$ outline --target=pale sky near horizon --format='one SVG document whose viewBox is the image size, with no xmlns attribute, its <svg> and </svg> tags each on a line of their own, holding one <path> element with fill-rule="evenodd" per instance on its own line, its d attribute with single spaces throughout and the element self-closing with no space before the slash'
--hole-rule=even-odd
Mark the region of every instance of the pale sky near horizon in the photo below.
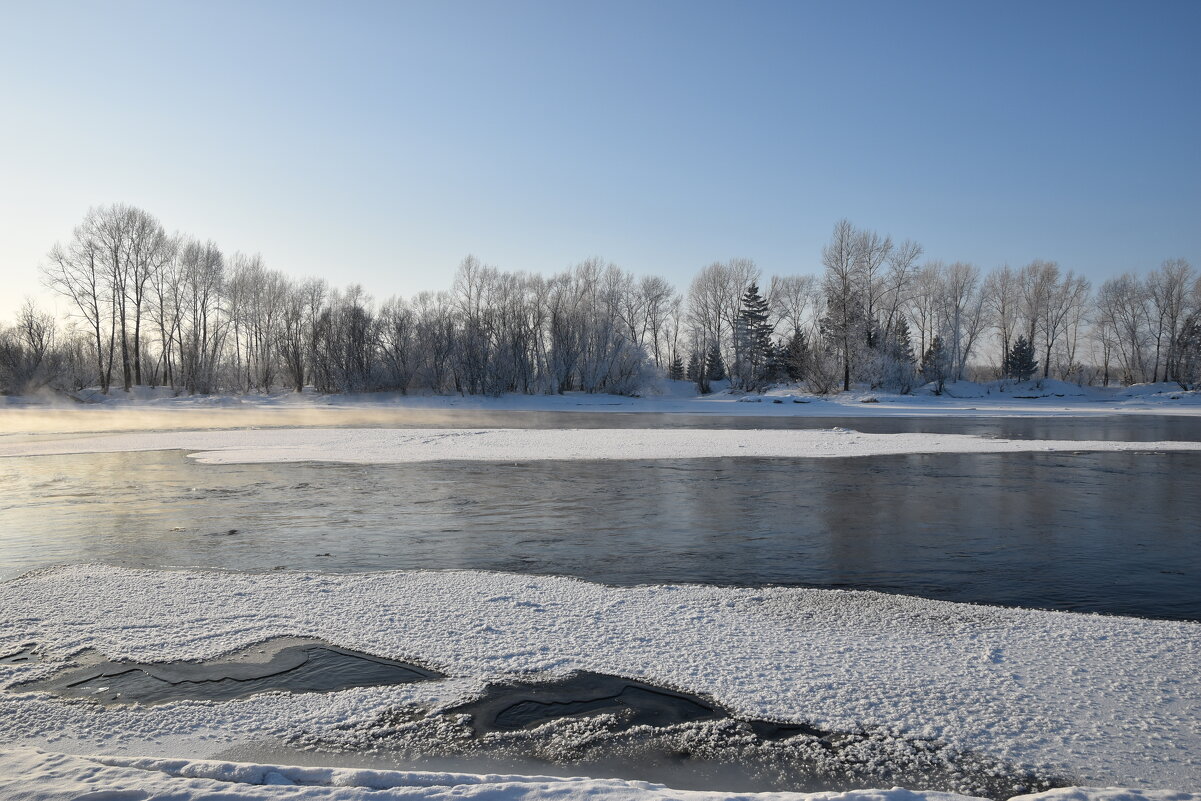
<svg viewBox="0 0 1201 801">
<path fill-rule="evenodd" d="M 1046 258 L 1099 280 L 1181 256 L 1201 268 L 1201 2 L 706 2 L 683 0 L 564 2 L 0 2 L 0 321 L 8 320 L 25 295 L 40 295 L 37 267 L 56 240 L 66 240 L 89 206 L 120 201 L 146 208 L 167 226 L 236 250 L 262 253 L 268 265 L 297 276 L 318 275 L 338 285 L 358 281 L 376 298 L 447 287 L 458 261 L 469 252 L 503 269 L 551 272 L 598 255 L 640 274 L 663 274 L 683 290 L 696 270 L 717 259 L 752 257 L 767 275 L 820 271 L 820 249 L 838 218 L 923 244 L 930 259 L 970 261 L 985 268 Z"/>
</svg>

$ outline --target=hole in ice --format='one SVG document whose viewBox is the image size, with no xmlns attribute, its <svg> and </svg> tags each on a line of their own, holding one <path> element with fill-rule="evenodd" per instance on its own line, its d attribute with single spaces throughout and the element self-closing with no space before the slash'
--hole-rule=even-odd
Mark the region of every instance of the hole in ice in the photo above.
<svg viewBox="0 0 1201 801">
<path fill-rule="evenodd" d="M 616 676 L 580 671 L 553 683 L 514 683 L 489 685 L 480 698 L 445 711 L 445 715 L 470 714 L 474 733 L 478 736 L 489 733 L 532 729 L 553 721 L 607 714 L 615 718 L 608 728 L 612 731 L 624 731 L 637 726 L 663 727 L 695 722 L 720 720 L 734 717 L 728 711 L 708 699 Z M 801 724 L 778 724 L 765 721 L 746 721 L 759 738 L 769 740 L 781 739 L 802 733 L 821 737 L 829 733 Z"/>
<path fill-rule="evenodd" d="M 11 665 L 32 664 L 42 661 L 40 657 L 34 649 L 34 646 L 26 646 L 24 648 L 0 657 L 0 665 Z"/>
<path fill-rule="evenodd" d="M 237 758 L 313 759 L 317 765 L 341 760 L 342 764 L 405 770 L 444 770 L 491 773 L 548 773 L 564 775 L 602 775 L 657 782 L 679 789 L 720 789 L 731 792 L 844 790 L 895 785 L 912 785 L 993 798 L 1007 798 L 1019 792 L 1044 790 L 1065 783 L 1060 777 L 1032 771 L 980 754 L 971 754 L 930 739 L 879 731 L 827 731 L 802 722 L 784 723 L 739 717 L 712 699 L 617 676 L 580 671 L 554 681 L 518 681 L 487 685 L 476 699 L 433 711 L 416 706 L 396 706 L 369 720 L 358 721 L 324 732 L 289 737 L 286 757 L 268 750 L 239 754 Z"/>
<path fill-rule="evenodd" d="M 87 664 L 66 669 L 49 678 L 17 685 L 14 689 L 47 691 L 67 698 L 89 698 L 106 705 L 138 703 L 155 704 L 183 700 L 231 700 L 270 691 L 283 691 L 295 693 L 326 692 L 350 688 L 390 685 L 442 678 L 442 674 L 419 666 L 330 645 L 319 640 L 277 639 L 244 648 L 216 660 L 192 662 L 135 663 L 92 658 Z"/>
</svg>

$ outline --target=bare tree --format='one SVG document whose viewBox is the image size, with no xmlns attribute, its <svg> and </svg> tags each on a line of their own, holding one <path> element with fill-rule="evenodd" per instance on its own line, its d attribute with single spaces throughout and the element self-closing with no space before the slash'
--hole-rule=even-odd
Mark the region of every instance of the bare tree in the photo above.
<svg viewBox="0 0 1201 801">
<path fill-rule="evenodd" d="M 911 240 L 905 240 L 899 245 L 891 249 L 887 256 L 887 271 L 880 282 L 879 301 L 882 328 L 886 331 L 893 331 L 909 300 L 917 270 L 917 261 L 924 251 L 921 245 Z"/>
<path fill-rule="evenodd" d="M 15 325 L 8 329 L 0 328 L 0 391 L 26 393 L 38 390 L 51 384 L 58 376 L 59 371 L 54 348 L 57 328 L 53 317 L 39 310 L 33 302 L 27 299 L 18 313 Z"/>
<path fill-rule="evenodd" d="M 1017 274 L 1008 265 L 1004 266 L 989 273 L 982 286 L 982 293 L 986 312 L 989 322 L 996 330 L 1001 357 L 1000 362 L 1004 362 L 1005 356 L 1010 351 L 1018 323 L 1019 308 L 1021 301 L 1021 293 Z"/>
<path fill-rule="evenodd" d="M 885 265 L 889 262 L 894 248 L 891 237 L 887 236 L 882 237 L 874 231 L 862 230 L 857 233 L 857 240 L 855 247 L 856 262 L 855 267 L 858 273 L 858 280 L 867 327 L 868 345 L 873 344 L 872 339 L 886 288 L 883 278 Z"/>
<path fill-rule="evenodd" d="M 113 300 L 105 280 L 100 249 L 84 226 L 75 228 L 73 238 L 68 245 L 55 244 L 48 255 L 48 263 L 42 267 L 43 281 L 47 287 L 71 300 L 77 316 L 84 321 L 90 333 L 93 346 L 97 377 L 102 392 L 107 394 L 110 388 L 114 333 L 111 310 Z"/>
<path fill-rule="evenodd" d="M 117 207 L 122 209 L 119 220 L 115 223 L 125 229 L 119 238 L 123 246 L 124 272 L 122 304 L 134 317 L 130 345 L 134 384 L 143 384 L 142 321 L 148 307 L 148 294 L 155 278 L 173 256 L 173 244 L 156 218 L 141 209 L 129 207 Z"/>
<path fill-rule="evenodd" d="M 1107 331 L 1112 330 L 1119 357 L 1124 367 L 1123 383 L 1129 384 L 1146 379 L 1145 350 L 1148 338 L 1147 324 L 1146 293 L 1136 275 L 1128 273 L 1116 278 L 1108 280 L 1102 285 L 1098 298 L 1098 312 Z"/>
<path fill-rule="evenodd" d="M 1049 376 L 1053 350 L 1068 327 L 1069 323 L 1081 313 L 1088 299 L 1090 284 L 1086 279 L 1069 271 L 1061 281 L 1049 282 L 1047 286 L 1048 293 L 1042 305 L 1039 326 L 1043 334 L 1044 357 L 1043 372 L 1044 379 Z"/>
<path fill-rule="evenodd" d="M 830 241 L 822 250 L 822 263 L 826 270 L 823 282 L 826 305 L 827 336 L 833 341 L 841 357 L 843 391 L 850 390 L 853 354 L 856 350 L 856 339 L 861 336 L 864 313 L 862 306 L 863 283 L 861 269 L 864 259 L 860 252 L 865 242 L 848 220 L 844 219 L 836 223 Z"/>
<path fill-rule="evenodd" d="M 772 276 L 768 292 L 768 300 L 777 329 L 782 326 L 784 330 L 775 332 L 781 335 L 792 335 L 805 330 L 812 330 L 815 315 L 821 300 L 821 293 L 817 277 L 810 275 L 792 275 L 788 276 Z"/>
<path fill-rule="evenodd" d="M 941 279 L 940 317 L 944 343 L 949 359 L 950 376 L 955 380 L 961 380 L 968 361 L 985 323 L 983 294 L 979 291 L 979 269 L 970 264 L 957 262 L 944 269 Z"/>
<path fill-rule="evenodd" d="M 1171 259 L 1163 262 L 1162 266 L 1148 275 L 1146 281 L 1151 334 L 1155 346 L 1152 375 L 1152 381 L 1160 381 L 1161 354 L 1166 356 L 1162 378 L 1166 380 L 1174 369 L 1176 356 L 1175 348 L 1187 311 L 1187 303 L 1190 286 L 1194 279 L 1192 268 L 1185 259 Z M 1167 347 L 1166 354 L 1162 354 L 1165 343 Z"/>
</svg>

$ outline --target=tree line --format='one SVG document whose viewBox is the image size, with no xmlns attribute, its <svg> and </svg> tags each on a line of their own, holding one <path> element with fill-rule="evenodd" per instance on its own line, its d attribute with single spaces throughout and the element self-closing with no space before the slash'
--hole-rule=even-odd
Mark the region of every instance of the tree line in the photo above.
<svg viewBox="0 0 1201 801">
<path fill-rule="evenodd" d="M 320 279 L 298 280 L 266 266 L 260 256 L 225 252 L 214 242 L 168 232 L 155 217 L 142 209 L 117 204 L 92 208 L 67 241 L 53 245 L 40 269 L 44 284 L 65 299 L 71 313 L 65 326 L 29 302 L 0 333 L 0 392 L 99 387 L 103 393 L 143 385 L 168 387 L 180 393 L 257 392 L 311 387 L 320 392 L 392 391 L 476 394 L 590 392 L 637 393 L 664 377 L 694 381 L 703 393 L 722 381 L 748 392 L 787 380 L 824 394 L 860 385 L 907 393 L 920 384 L 972 379 L 1052 377 L 1088 385 L 1173 380 L 1188 389 L 1201 382 L 1201 279 L 1187 262 L 1175 258 L 1144 275 L 1128 273 L 1093 288 L 1087 279 L 1046 260 L 986 271 L 966 262 L 922 262 L 923 247 L 839 221 L 821 254 L 821 273 L 765 277 L 747 258 L 714 263 L 700 270 L 683 293 L 662 277 L 635 275 L 595 258 L 551 276 L 499 270 L 469 256 L 460 264 L 449 289 L 374 302 L 360 285 L 337 288 Z"/>
</svg>

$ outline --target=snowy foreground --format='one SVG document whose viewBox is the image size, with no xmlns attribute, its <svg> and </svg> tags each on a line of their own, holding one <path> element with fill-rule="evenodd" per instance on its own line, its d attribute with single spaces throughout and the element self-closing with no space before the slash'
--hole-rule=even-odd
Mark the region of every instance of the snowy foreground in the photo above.
<svg viewBox="0 0 1201 801">
<path fill-rule="evenodd" d="M 40 439 L 0 440 L 0 457 L 167 450 L 185 450 L 199 462 L 211 464 L 295 462 L 308 461 L 375 464 L 470 460 L 481 461 L 668 459 L 731 457 L 838 458 L 919 453 L 1013 453 L 1059 451 L 1201 451 L 1201 442 L 1131 442 L 1100 440 L 1010 440 L 967 435 L 922 433 L 868 434 L 840 428 L 818 430 L 586 429 L 284 429 L 139 432 Z"/>
<path fill-rule="evenodd" d="M 1156 789 L 1201 787 L 1201 624 L 965 605 L 873 593 L 786 588 L 738 589 L 695 586 L 608 587 L 565 578 L 467 572 L 408 572 L 341 575 L 161 571 L 84 565 L 45 569 L 0 584 L 0 657 L 31 647 L 41 661 L 0 665 L 0 730 L 6 735 L 0 760 L 0 797 L 67 799 L 80 791 L 125 788 L 190 800 L 220 787 L 224 798 L 427 798 L 453 795 L 494 799 L 687 798 L 695 795 L 638 783 L 249 767 L 195 762 L 266 740 L 353 746 L 361 732 L 390 708 L 445 709 L 479 693 L 485 682 L 518 676 L 560 676 L 577 669 L 605 672 L 709 696 L 739 715 L 846 731 L 872 729 L 899 743 L 921 737 L 1013 764 L 1051 772 L 1081 786 L 1124 786 Z M 227 702 L 180 701 L 154 706 L 103 706 L 19 689 L 13 685 L 53 674 L 85 649 L 135 661 L 204 660 L 282 635 L 320 638 L 339 646 L 426 665 L 449 679 L 319 694 L 268 693 Z M 924 796 L 892 791 L 808 797 L 904 800 Z M 1055 791 L 1054 799 L 1139 799 L 1137 795 Z M 286 780 L 320 785 L 272 792 L 253 783 Z M 107 756 L 96 759 L 50 755 L 29 750 Z M 1145 797 L 1181 801 L 1199 796 L 1158 794 Z M 135 793 L 97 798 L 144 798 Z"/>
<path fill-rule="evenodd" d="M 657 784 L 601 779 L 358 770 L 246 764 L 214 761 L 107 757 L 84 757 L 22 749 L 0 753 L 0 797 L 30 801 L 141 801 L 148 798 L 168 798 L 181 801 L 221 798 L 227 801 L 256 801 L 272 799 L 292 799 L 308 801 L 444 801 L 451 798 L 472 801 L 562 801 L 566 799 L 604 799 L 608 801 L 720 801 L 730 798 L 751 801 L 961 801 L 972 797 L 931 791 L 915 792 L 899 788 L 843 792 L 738 794 L 672 790 Z M 1114 788 L 1067 788 L 1013 798 L 1018 801 L 1201 801 L 1201 795 L 1168 791 L 1137 791 Z"/>
</svg>

